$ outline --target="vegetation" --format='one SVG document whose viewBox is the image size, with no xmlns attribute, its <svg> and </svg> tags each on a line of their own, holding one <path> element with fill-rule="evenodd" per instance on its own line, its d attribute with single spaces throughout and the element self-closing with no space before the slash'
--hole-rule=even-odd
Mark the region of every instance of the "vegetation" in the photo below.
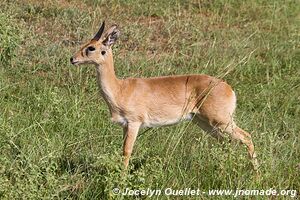
<svg viewBox="0 0 300 200">
<path fill-rule="evenodd" d="M 152 1 L 140 0 L 86 1 L 73 0 L 15 1 L 5 0 L 0 2 L 0 184 L 0 198 L 5 199 L 148 199 L 146 196 L 125 196 L 113 194 L 112 188 L 151 189 L 173 188 L 177 189 L 192 188 L 207 192 L 211 189 L 287 189 L 300 191 L 300 103 L 300 84 L 299 19 L 300 7 L 297 1 L 233 0 Z M 187 122 L 175 126 L 143 130 L 139 135 L 128 173 L 123 170 L 121 153 L 122 131 L 120 127 L 111 123 L 108 108 L 100 96 L 96 83 L 95 70 L 92 66 L 73 67 L 68 60 L 82 43 L 90 39 L 105 18 L 108 24 L 119 23 L 122 35 L 114 49 L 115 65 L 118 77 L 145 77 L 165 75 L 202 73 L 222 77 L 233 86 L 238 98 L 236 120 L 242 128 L 252 133 L 261 165 L 259 175 L 253 172 L 244 147 L 233 143 L 219 143 L 194 125 Z M 210 196 L 202 194 L 193 199 L 233 199 L 233 196 Z M 180 199 L 189 197 L 175 196 L 154 196 L 153 199 Z M 275 198 L 286 199 L 290 196 L 279 196 Z M 260 196 L 256 198 L 267 199 L 272 197 Z M 253 199 L 253 195 L 242 198 Z"/>
</svg>

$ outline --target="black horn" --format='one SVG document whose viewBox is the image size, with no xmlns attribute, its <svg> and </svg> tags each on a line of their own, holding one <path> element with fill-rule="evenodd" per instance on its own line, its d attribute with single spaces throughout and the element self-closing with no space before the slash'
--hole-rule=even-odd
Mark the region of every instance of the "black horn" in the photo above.
<svg viewBox="0 0 300 200">
<path fill-rule="evenodd" d="M 105 22 L 104 20 L 100 28 L 92 40 L 94 40 L 98 41 L 101 37 L 103 33 L 105 26 Z"/>
</svg>

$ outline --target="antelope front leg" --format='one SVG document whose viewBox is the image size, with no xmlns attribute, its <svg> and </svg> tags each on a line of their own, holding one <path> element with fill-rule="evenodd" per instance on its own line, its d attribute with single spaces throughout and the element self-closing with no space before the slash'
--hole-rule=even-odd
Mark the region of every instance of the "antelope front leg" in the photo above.
<svg viewBox="0 0 300 200">
<path fill-rule="evenodd" d="M 125 168 L 127 168 L 129 163 L 130 156 L 131 156 L 134 144 L 137 137 L 138 132 L 141 124 L 139 123 L 128 123 L 126 128 L 125 126 L 124 129 L 124 136 L 123 153 L 124 158 L 125 156 L 124 162 Z"/>
</svg>

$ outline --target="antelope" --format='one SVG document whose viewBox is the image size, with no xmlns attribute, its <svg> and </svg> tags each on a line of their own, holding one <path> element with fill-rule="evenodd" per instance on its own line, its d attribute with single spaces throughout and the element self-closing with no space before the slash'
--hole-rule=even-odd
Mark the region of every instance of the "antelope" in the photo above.
<svg viewBox="0 0 300 200">
<path fill-rule="evenodd" d="M 116 77 L 114 67 L 112 47 L 116 42 L 120 34 L 117 25 L 113 25 L 103 34 L 105 27 L 105 20 L 95 36 L 82 47 L 70 60 L 73 65 L 92 64 L 96 67 L 98 85 L 101 93 L 109 108 L 112 121 L 119 124 L 123 127 L 124 136 L 123 151 L 125 169 L 128 167 L 131 154 L 140 128 L 145 127 L 155 127 L 175 124 L 184 120 L 191 120 L 212 136 L 216 138 L 222 138 L 227 134 L 232 138 L 246 145 L 251 160 L 255 171 L 258 165 L 253 143 L 250 134 L 237 126 L 233 119 L 233 115 L 236 107 L 236 96 L 230 85 L 224 81 L 217 78 L 206 75 L 184 75 L 168 76 L 145 78 L 134 78 L 120 79 Z"/>
</svg>

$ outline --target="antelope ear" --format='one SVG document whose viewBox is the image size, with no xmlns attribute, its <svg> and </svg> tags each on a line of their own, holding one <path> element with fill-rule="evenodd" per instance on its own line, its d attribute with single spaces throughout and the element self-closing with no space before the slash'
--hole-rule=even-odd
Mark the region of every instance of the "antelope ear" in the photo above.
<svg viewBox="0 0 300 200">
<path fill-rule="evenodd" d="M 120 32 L 117 28 L 117 25 L 113 25 L 113 26 L 109 28 L 105 34 L 103 41 L 102 40 L 103 45 L 108 46 L 112 46 L 117 40 L 120 34 Z"/>
<path fill-rule="evenodd" d="M 95 35 L 92 40 L 98 41 L 101 37 L 103 33 L 105 26 L 105 21 L 103 21 L 103 22 L 97 33 Z"/>
</svg>

